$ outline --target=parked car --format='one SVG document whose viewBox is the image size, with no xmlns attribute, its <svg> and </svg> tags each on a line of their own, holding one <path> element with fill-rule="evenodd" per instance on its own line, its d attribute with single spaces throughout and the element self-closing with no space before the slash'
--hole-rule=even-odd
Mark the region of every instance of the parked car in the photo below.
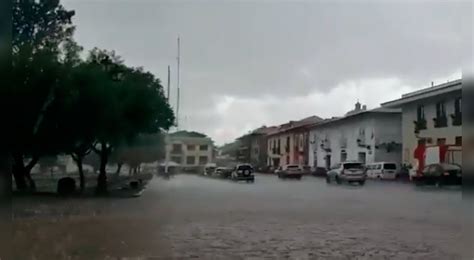
<svg viewBox="0 0 474 260">
<path fill-rule="evenodd" d="M 276 171 L 278 178 L 283 179 L 288 178 L 292 178 L 301 179 L 303 174 L 303 172 L 302 167 L 301 167 L 298 165 L 288 165 L 281 167 Z"/>
<path fill-rule="evenodd" d="M 312 173 L 313 176 L 324 176 L 324 178 L 327 174 L 327 169 L 324 167 L 316 167 Z"/>
<path fill-rule="evenodd" d="M 339 163 L 333 166 L 328 172 L 326 178 L 326 183 L 330 183 L 334 181 L 339 184 L 346 182 L 351 183 L 356 182 L 360 184 L 360 185 L 364 185 L 366 179 L 365 168 L 363 164 L 358 162 L 342 162 L 344 163 Z"/>
<path fill-rule="evenodd" d="M 366 167 L 366 174 L 368 178 L 387 179 L 393 180 L 396 179 L 400 169 L 397 163 L 389 162 L 377 162 L 375 163 L 367 164 Z"/>
<path fill-rule="evenodd" d="M 234 169 L 231 175 L 231 179 L 234 181 L 242 181 L 253 182 L 255 181 L 254 170 L 251 164 L 238 164 Z"/>
<path fill-rule="evenodd" d="M 229 178 L 231 176 L 232 172 L 232 168 L 224 167 L 218 167 L 215 172 L 215 176 L 218 177 L 225 178 Z"/>
<path fill-rule="evenodd" d="M 312 167 L 308 165 L 304 165 L 303 167 L 302 165 L 302 173 L 305 175 L 310 175 L 312 172 Z"/>
<path fill-rule="evenodd" d="M 433 164 L 426 166 L 420 174 L 412 177 L 412 179 L 416 185 L 426 185 L 424 184 L 440 186 L 445 185 L 462 185 L 462 167 L 456 164 L 440 163 L 436 163 L 438 164 Z"/>
<path fill-rule="evenodd" d="M 214 163 L 210 163 L 206 164 L 204 168 L 203 175 L 208 176 L 212 176 L 215 172 L 217 168 L 217 165 Z"/>
</svg>

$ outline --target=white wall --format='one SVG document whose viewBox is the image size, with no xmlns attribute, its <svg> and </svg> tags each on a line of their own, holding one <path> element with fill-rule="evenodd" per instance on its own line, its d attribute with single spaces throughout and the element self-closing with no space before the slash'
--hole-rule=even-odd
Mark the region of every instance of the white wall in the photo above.
<svg viewBox="0 0 474 260">
<path fill-rule="evenodd" d="M 376 159 L 383 158 L 391 161 L 400 162 L 400 150 L 388 153 L 383 149 L 375 149 L 376 143 L 391 142 L 401 143 L 400 118 L 400 114 L 394 113 L 366 113 L 362 115 L 357 115 L 328 124 L 315 127 L 310 133 L 309 162 L 310 166 L 327 167 L 325 158 L 327 154 L 331 154 L 331 165 L 341 161 L 341 151 L 345 150 L 347 154 L 347 161 L 357 161 L 359 158 L 359 153 L 366 153 L 366 163 L 371 163 L 376 161 Z M 331 153 L 328 153 L 320 147 L 321 141 L 327 137 L 330 142 Z M 341 136 L 344 136 L 347 144 L 346 148 L 341 148 Z M 360 138 L 365 140 L 365 146 L 360 146 L 356 140 Z M 314 165 L 314 149 L 316 149 L 317 165 Z M 360 133 L 360 129 L 364 129 L 365 134 L 361 137 Z M 316 135 L 317 143 L 313 142 Z"/>
<path fill-rule="evenodd" d="M 427 123 L 427 130 L 420 130 L 419 137 L 428 138 L 428 137 L 432 139 L 432 145 L 436 145 L 438 138 L 446 138 L 446 144 L 455 144 L 455 140 L 456 136 L 462 136 L 462 126 L 453 126 L 451 115 L 455 112 L 454 103 L 456 98 L 462 95 L 461 91 L 457 91 L 448 94 L 444 94 L 439 96 L 425 99 L 415 102 L 407 104 L 402 107 L 402 125 L 403 147 L 403 162 L 406 163 L 413 164 L 414 162 L 413 154 L 418 142 L 418 139 L 414 132 L 414 123 L 417 119 L 417 107 L 420 103 L 424 105 L 425 116 Z M 439 128 L 435 128 L 433 118 L 436 117 L 436 103 L 441 100 L 445 100 L 445 107 L 448 120 L 447 127 Z"/>
<path fill-rule="evenodd" d="M 211 141 L 207 142 L 203 139 L 198 139 L 195 141 L 188 139 L 184 141 L 173 139 L 175 140 L 168 140 L 168 144 L 166 145 L 167 157 L 170 161 L 174 157 L 181 157 L 181 166 L 199 166 L 199 157 L 203 156 L 207 157 L 207 162 L 209 163 L 213 162 L 213 146 Z M 177 154 L 171 153 L 174 144 L 181 144 L 182 154 Z M 195 157 L 194 164 L 187 164 L 187 156 L 191 156 Z M 207 145 L 207 150 L 200 150 L 200 145 Z M 196 149 L 192 150 L 188 150 L 188 145 L 194 145 Z"/>
</svg>

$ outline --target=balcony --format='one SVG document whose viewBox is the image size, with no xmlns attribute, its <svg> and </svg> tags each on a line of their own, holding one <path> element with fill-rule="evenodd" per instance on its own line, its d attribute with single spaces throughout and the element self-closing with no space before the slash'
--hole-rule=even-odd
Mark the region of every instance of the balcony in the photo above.
<svg viewBox="0 0 474 260">
<path fill-rule="evenodd" d="M 419 133 L 422 129 L 423 130 L 427 129 L 427 123 L 425 119 L 419 119 L 418 121 L 414 121 L 415 129 L 415 133 Z"/>
<path fill-rule="evenodd" d="M 439 117 L 433 118 L 434 123 L 434 127 L 436 128 L 447 127 L 447 118 L 446 116 L 443 116 Z"/>
<path fill-rule="evenodd" d="M 452 125 L 455 126 L 461 126 L 462 124 L 462 113 L 460 112 L 456 112 L 458 113 L 451 114 L 452 121 Z"/>
</svg>

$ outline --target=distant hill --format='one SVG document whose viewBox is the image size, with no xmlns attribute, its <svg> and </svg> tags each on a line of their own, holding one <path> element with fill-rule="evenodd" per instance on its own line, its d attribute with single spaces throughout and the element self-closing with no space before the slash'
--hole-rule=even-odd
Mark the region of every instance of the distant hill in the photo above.
<svg viewBox="0 0 474 260">
<path fill-rule="evenodd" d="M 228 155 L 233 157 L 236 156 L 238 150 L 240 145 L 240 143 L 237 139 L 236 141 L 229 143 L 225 144 L 218 148 L 222 155 Z"/>
</svg>

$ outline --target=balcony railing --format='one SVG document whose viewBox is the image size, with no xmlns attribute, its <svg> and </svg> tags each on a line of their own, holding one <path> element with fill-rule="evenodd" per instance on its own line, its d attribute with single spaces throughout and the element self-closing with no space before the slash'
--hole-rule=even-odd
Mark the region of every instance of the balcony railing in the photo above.
<svg viewBox="0 0 474 260">
<path fill-rule="evenodd" d="M 447 117 L 445 116 L 440 116 L 442 117 L 437 117 L 433 118 L 434 123 L 434 127 L 436 128 L 447 127 Z"/>
<path fill-rule="evenodd" d="M 452 121 L 452 125 L 454 126 L 458 126 L 462 125 L 462 113 L 460 112 L 456 112 L 458 113 L 451 114 Z"/>
<path fill-rule="evenodd" d="M 415 129 L 415 133 L 419 133 L 421 131 L 419 130 L 423 130 L 427 129 L 427 123 L 425 119 L 419 119 L 418 121 L 414 121 Z"/>
</svg>

